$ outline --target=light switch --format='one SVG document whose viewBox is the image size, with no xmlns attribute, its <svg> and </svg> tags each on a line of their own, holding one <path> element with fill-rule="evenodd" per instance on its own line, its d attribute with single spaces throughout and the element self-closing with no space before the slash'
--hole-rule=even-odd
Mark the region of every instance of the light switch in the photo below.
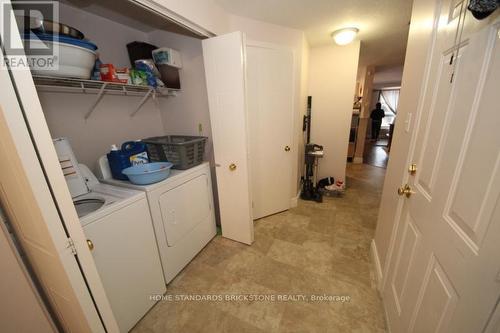
<svg viewBox="0 0 500 333">
<path fill-rule="evenodd" d="M 412 119 L 412 113 L 408 113 L 406 119 L 404 123 L 405 123 L 405 132 L 408 133 L 409 133 Z"/>
</svg>

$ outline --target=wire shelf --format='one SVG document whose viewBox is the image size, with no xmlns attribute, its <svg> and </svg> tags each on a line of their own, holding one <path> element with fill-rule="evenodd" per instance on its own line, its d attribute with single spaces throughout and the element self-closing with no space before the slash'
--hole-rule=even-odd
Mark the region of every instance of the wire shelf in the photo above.
<svg viewBox="0 0 500 333">
<path fill-rule="evenodd" d="M 104 95 L 107 94 L 131 96 L 143 96 L 139 103 L 130 115 L 132 117 L 136 115 L 149 98 L 164 97 L 176 96 L 180 90 L 161 87 L 155 88 L 149 86 L 135 85 L 112 82 L 60 77 L 45 76 L 39 75 L 33 75 L 34 83 L 38 90 L 53 92 L 62 92 L 92 94 L 97 94 L 95 100 L 85 115 L 85 119 L 89 118 Z"/>
<path fill-rule="evenodd" d="M 71 78 L 33 75 L 35 85 L 45 91 L 50 91 L 63 92 L 61 91 L 88 93 L 98 93 L 102 90 L 106 93 L 110 93 L 128 95 L 143 95 L 153 90 L 160 96 L 175 96 L 180 90 L 167 88 L 154 88 L 147 86 L 126 84 L 120 83 L 91 80 Z"/>
</svg>

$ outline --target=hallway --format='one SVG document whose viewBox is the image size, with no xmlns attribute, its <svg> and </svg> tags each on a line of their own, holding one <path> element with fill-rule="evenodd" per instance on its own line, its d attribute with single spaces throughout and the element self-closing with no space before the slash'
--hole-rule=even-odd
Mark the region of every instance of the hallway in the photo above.
<svg viewBox="0 0 500 333">
<path fill-rule="evenodd" d="M 375 230 L 378 208 L 385 169 L 362 164 L 358 165 L 348 164 L 347 171 L 349 188 L 343 198 L 326 198 L 322 204 L 300 201 L 298 207 L 285 212 L 255 221 L 255 242 L 251 247 L 216 236 L 206 247 L 168 286 L 167 295 L 173 298 L 161 300 L 137 325 L 132 332 L 349 332 L 385 332 L 385 323 L 381 301 L 374 285 L 370 257 L 370 243 Z M 175 300 L 175 295 L 206 296 L 231 295 L 304 295 L 307 300 L 193 300 L 185 301 Z M 348 296 L 348 301 L 310 300 L 311 295 L 325 295 Z"/>
</svg>

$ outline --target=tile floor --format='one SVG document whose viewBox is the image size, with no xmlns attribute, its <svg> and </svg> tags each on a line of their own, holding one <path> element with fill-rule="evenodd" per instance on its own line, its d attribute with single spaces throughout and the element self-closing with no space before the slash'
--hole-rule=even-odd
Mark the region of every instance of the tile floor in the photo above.
<svg viewBox="0 0 500 333">
<path fill-rule="evenodd" d="M 173 300 L 161 300 L 136 326 L 132 332 L 323 332 L 385 332 L 385 323 L 380 298 L 373 284 L 370 257 L 370 243 L 374 233 L 382 184 L 385 170 L 367 165 L 348 165 L 348 190 L 343 198 L 326 198 L 322 204 L 302 201 L 294 209 L 256 221 L 255 226 L 255 242 L 251 247 L 216 236 L 205 248 L 169 285 L 167 295 Z M 180 295 L 226 297 L 226 295 L 258 295 L 268 300 L 253 299 L 234 301 L 205 300 L 175 301 Z M 311 300 L 311 295 L 350 296 L 350 301 Z M 306 296 L 305 300 L 277 300 L 284 295 Z"/>
</svg>

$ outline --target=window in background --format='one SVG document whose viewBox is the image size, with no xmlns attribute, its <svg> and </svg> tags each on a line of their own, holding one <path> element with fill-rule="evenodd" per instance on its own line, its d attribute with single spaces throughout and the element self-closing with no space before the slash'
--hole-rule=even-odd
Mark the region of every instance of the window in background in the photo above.
<svg viewBox="0 0 500 333">
<path fill-rule="evenodd" d="M 397 112 L 399 97 L 400 89 L 387 89 L 385 90 L 380 90 L 379 95 L 378 102 L 380 102 L 385 113 L 385 116 L 382 121 L 382 129 L 389 129 L 390 124 L 394 122 Z"/>
</svg>

